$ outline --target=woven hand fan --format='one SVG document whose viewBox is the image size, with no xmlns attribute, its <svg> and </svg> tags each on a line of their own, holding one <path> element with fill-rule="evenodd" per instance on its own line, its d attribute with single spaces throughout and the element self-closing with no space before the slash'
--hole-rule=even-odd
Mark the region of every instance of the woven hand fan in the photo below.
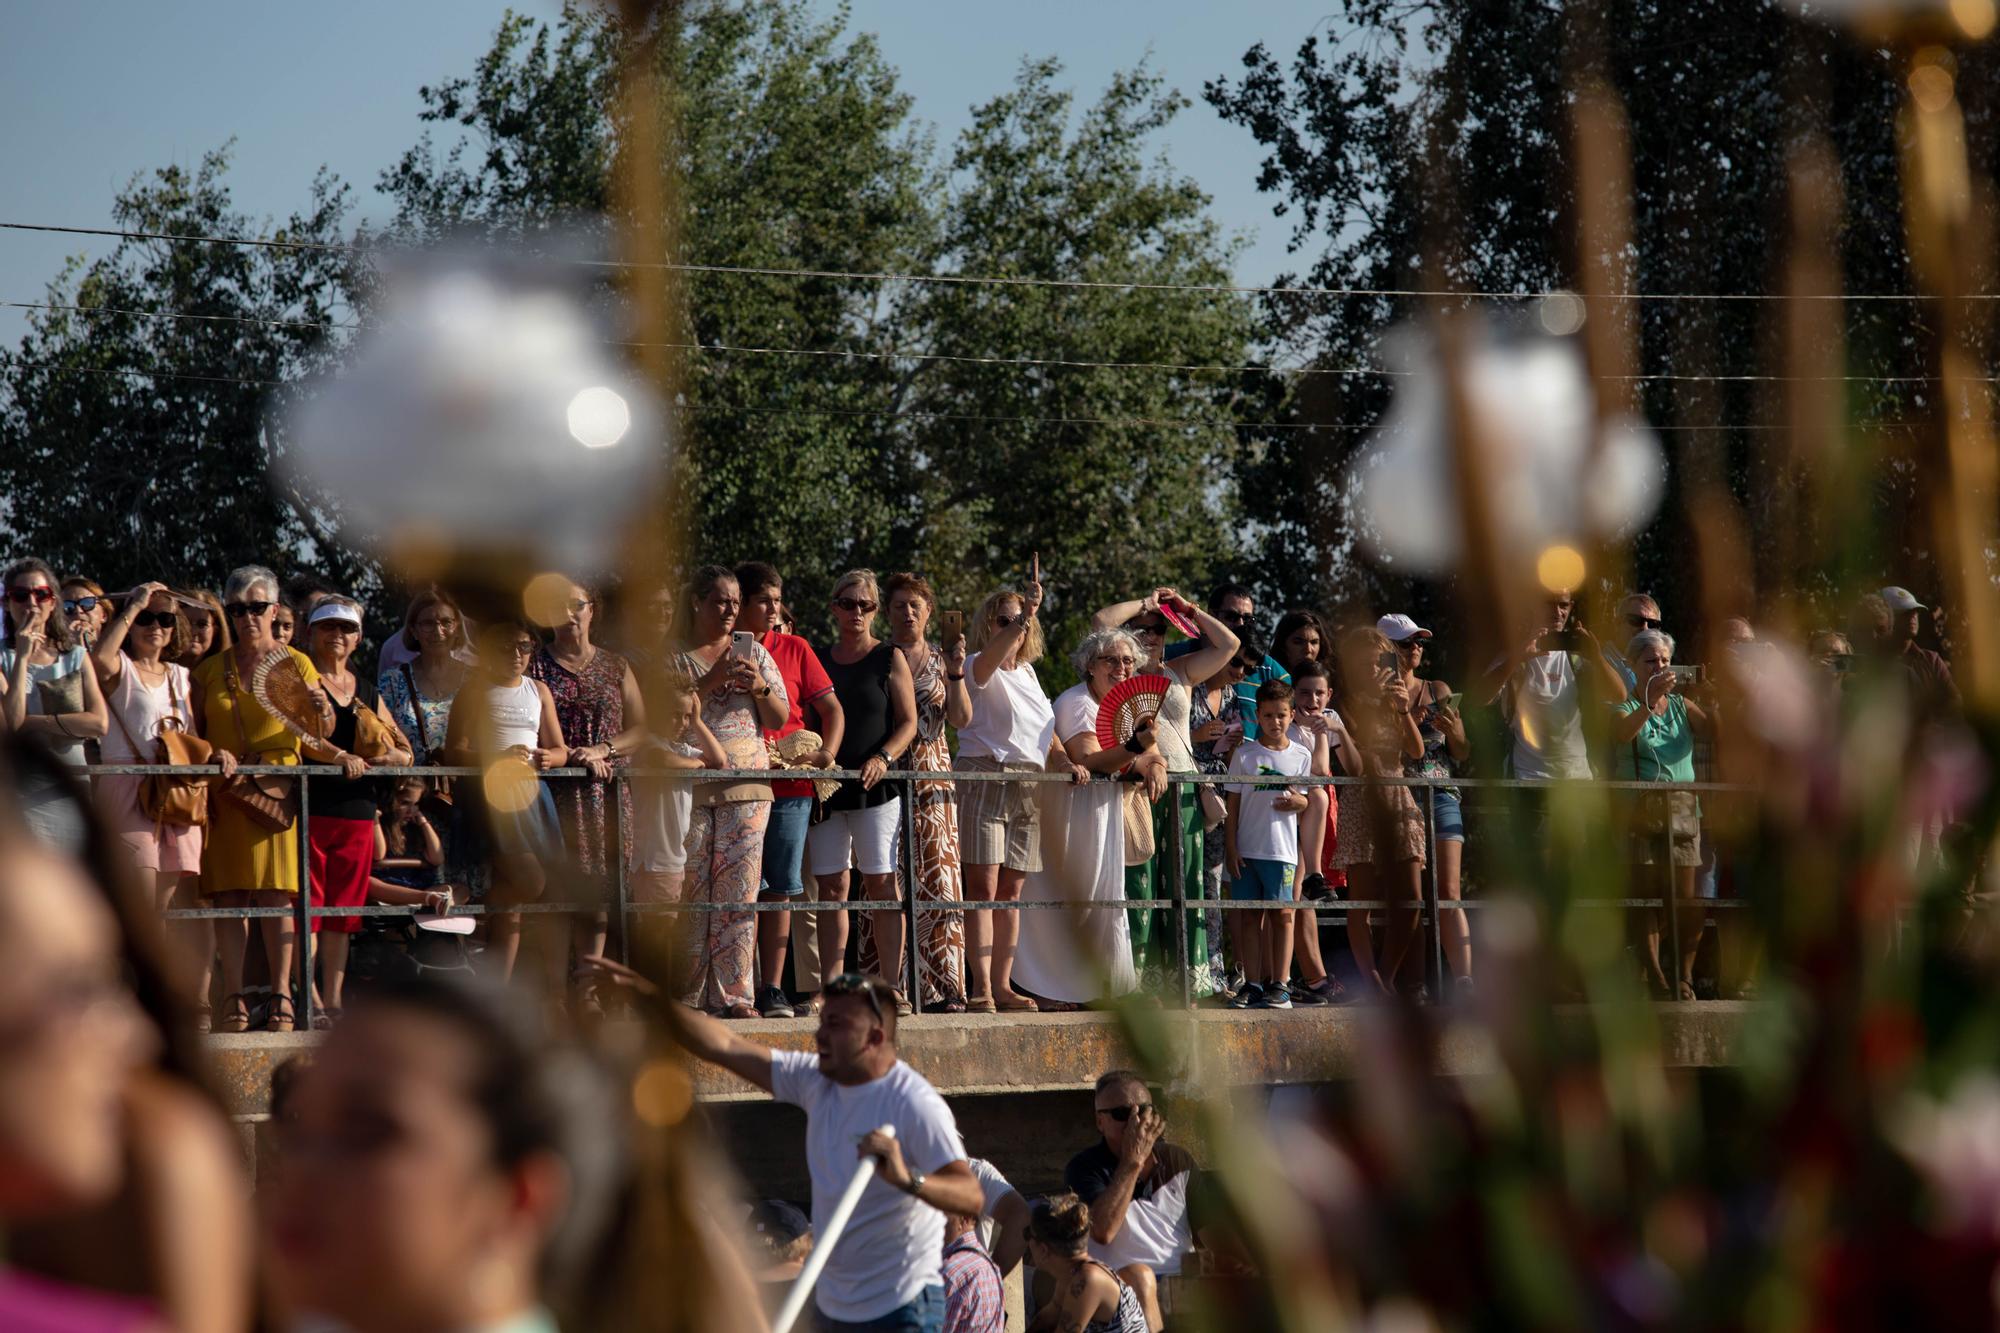
<svg viewBox="0 0 2000 1333">
<path fill-rule="evenodd" d="M 1141 724 L 1156 714 L 1167 691 L 1174 682 L 1166 675 L 1147 674 L 1133 676 L 1112 687 L 1099 703 L 1096 732 L 1100 747 L 1107 749 L 1122 745 L 1138 730 Z"/>
<path fill-rule="evenodd" d="M 289 731 L 303 739 L 315 741 L 323 740 L 323 719 L 309 684 L 292 653 L 283 648 L 274 648 L 260 660 L 251 671 L 248 686 L 254 698 Z"/>
</svg>

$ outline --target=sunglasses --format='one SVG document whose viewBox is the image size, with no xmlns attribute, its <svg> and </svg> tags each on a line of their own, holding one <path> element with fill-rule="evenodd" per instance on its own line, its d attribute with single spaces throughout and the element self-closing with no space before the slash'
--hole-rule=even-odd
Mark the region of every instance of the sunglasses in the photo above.
<svg viewBox="0 0 2000 1333">
<path fill-rule="evenodd" d="M 1151 1102 L 1124 1105 L 1108 1108 L 1098 1108 L 1098 1114 L 1107 1116 L 1119 1123 L 1127 1123 L 1134 1113 L 1142 1109 L 1147 1109 L 1151 1106 Z"/>
<path fill-rule="evenodd" d="M 319 622 L 312 627 L 315 631 L 328 631 L 345 636 L 361 634 L 361 627 L 352 622 L 333 620 Z"/>
<path fill-rule="evenodd" d="M 887 1021 L 875 986 L 866 975 L 858 973 L 846 973 L 836 977 L 823 986 L 823 994 L 828 997 L 859 996 L 866 1001 L 878 1022 L 886 1025 Z"/>
<path fill-rule="evenodd" d="M 506 650 L 513 656 L 532 656 L 536 650 L 537 645 L 533 641 L 521 640 L 509 645 Z"/>
<path fill-rule="evenodd" d="M 1128 627 L 1132 633 L 1164 636 L 1168 628 L 1163 621 L 1136 624 Z"/>
<path fill-rule="evenodd" d="M 38 604 L 53 601 L 57 595 L 54 590 L 44 586 L 37 587 L 15 587 L 7 590 L 7 599 L 16 604 L 26 604 L 32 601 Z"/>
<path fill-rule="evenodd" d="M 278 604 L 274 601 L 265 600 L 261 601 L 245 601 L 230 603 L 225 606 L 225 613 L 232 619 L 260 617 L 268 613 Z"/>
<path fill-rule="evenodd" d="M 102 599 L 95 596 L 85 596 L 76 599 L 63 601 L 63 606 L 65 613 L 71 615 L 90 612 L 97 607 Z"/>
<path fill-rule="evenodd" d="M 1651 618 L 1633 614 L 1628 614 L 1625 618 L 1629 626 L 1634 629 L 1658 629 L 1662 627 L 1663 621 L 1658 618 Z"/>
<path fill-rule="evenodd" d="M 876 611 L 878 606 L 877 602 L 845 597 L 834 598 L 833 605 L 844 612 L 871 614 Z"/>
<path fill-rule="evenodd" d="M 1248 624 L 1253 618 L 1253 613 L 1249 613 L 1237 611 L 1226 611 L 1216 613 L 1216 618 L 1233 626 Z"/>
<path fill-rule="evenodd" d="M 1018 614 L 1012 616 L 996 614 L 993 618 L 993 623 L 997 628 L 1005 629 L 1022 622 L 1026 617 Z"/>
<path fill-rule="evenodd" d="M 134 617 L 133 624 L 135 628 L 148 628 L 155 627 L 170 631 L 176 628 L 179 618 L 176 612 L 170 611 L 155 612 L 151 611 L 143 611 Z"/>
<path fill-rule="evenodd" d="M 1230 669 L 1240 673 L 1247 674 L 1256 669 L 1256 664 L 1245 661 L 1240 660 L 1232 660 L 1229 664 Z"/>
</svg>

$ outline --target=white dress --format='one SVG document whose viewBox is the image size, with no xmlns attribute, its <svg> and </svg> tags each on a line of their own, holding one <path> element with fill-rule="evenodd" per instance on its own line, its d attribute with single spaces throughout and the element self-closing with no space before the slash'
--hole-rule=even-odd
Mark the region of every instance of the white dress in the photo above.
<svg viewBox="0 0 2000 1333">
<path fill-rule="evenodd" d="M 1082 1003 L 1135 990 L 1138 984 L 1130 946 L 1127 913 L 1123 908 L 1079 908 L 1072 910 L 1031 909 L 1023 911 L 1013 978 L 1021 987 L 1053 1000 Z M 1124 832 L 1119 783 L 1094 781 L 1085 787 L 1042 785 L 1043 871 L 1028 873 L 1022 895 L 1024 902 L 1118 901 L 1124 897 Z M 1054 704 L 1055 732 L 1060 740 L 1095 730 L 1098 704 L 1081 682 L 1058 697 Z"/>
</svg>

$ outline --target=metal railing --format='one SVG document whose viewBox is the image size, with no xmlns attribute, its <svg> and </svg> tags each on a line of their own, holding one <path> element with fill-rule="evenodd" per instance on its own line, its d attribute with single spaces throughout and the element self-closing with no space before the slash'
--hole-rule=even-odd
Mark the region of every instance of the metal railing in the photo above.
<svg viewBox="0 0 2000 1333">
<path fill-rule="evenodd" d="M 571 913 L 615 913 L 619 955 L 628 958 L 633 916 L 659 912 L 902 912 L 906 937 L 902 982 L 914 1009 L 923 1012 L 919 913 L 1044 910 L 1128 910 L 1172 912 L 1182 1005 L 1193 1007 L 1193 962 L 1189 957 L 1188 912 L 1273 910 L 1268 901 L 1207 897 L 1188 899 L 1181 791 L 1202 786 L 1402 787 L 1426 793 L 1419 801 L 1426 825 L 1426 868 L 1421 899 L 1294 899 L 1289 906 L 1333 913 L 1416 910 L 1431 936 L 1430 974 L 1441 982 L 1446 974 L 1440 911 L 1490 909 L 1492 899 L 1440 899 L 1434 801 L 1427 797 L 1435 789 L 1550 792 L 1566 786 L 1657 795 L 1676 793 L 1752 793 L 1755 787 L 1709 782 L 1682 783 L 1590 779 L 1559 783 L 1539 780 L 1447 777 L 1262 777 L 1191 773 L 1171 774 L 1165 800 L 1169 836 L 1155 854 L 1173 889 L 1171 897 L 1038 901 L 1004 900 L 974 901 L 957 900 L 920 897 L 915 827 L 915 786 L 925 782 L 1001 782 L 1074 785 L 1069 774 L 1044 772 L 978 772 L 893 770 L 882 779 L 901 788 L 900 870 L 905 891 L 894 899 L 799 900 L 727 902 L 632 902 L 622 788 L 634 781 L 687 782 L 859 779 L 860 770 L 752 769 L 693 770 L 621 766 L 613 770 L 609 817 L 610 902 L 532 902 L 515 905 L 455 904 L 445 914 L 459 916 Z M 299 890 L 290 906 L 170 908 L 167 919 L 238 919 L 291 917 L 296 927 L 295 966 L 301 1028 L 309 1027 L 313 1017 L 313 950 L 311 922 L 314 917 L 406 917 L 429 912 L 424 906 L 376 905 L 313 907 L 310 900 L 310 783 L 301 780 L 297 823 Z M 1600 907 L 1666 909 L 1676 977 L 1680 955 L 1679 907 L 1741 908 L 1743 900 L 1608 897 L 1583 900 Z M 122 775 L 216 777 L 214 766 L 96 765 L 78 770 L 87 778 Z M 481 778 L 478 767 L 371 767 L 367 778 Z M 337 765 L 238 765 L 237 773 L 300 778 L 346 776 Z M 566 781 L 593 780 L 589 769 L 573 767 L 540 771 L 538 778 Z"/>
</svg>

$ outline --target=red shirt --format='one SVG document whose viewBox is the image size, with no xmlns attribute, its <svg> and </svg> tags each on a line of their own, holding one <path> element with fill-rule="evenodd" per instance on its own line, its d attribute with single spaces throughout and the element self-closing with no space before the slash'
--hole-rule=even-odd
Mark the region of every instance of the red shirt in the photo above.
<svg viewBox="0 0 2000 1333">
<path fill-rule="evenodd" d="M 766 740 L 776 740 L 802 729 L 804 710 L 819 698 L 834 691 L 832 683 L 812 648 L 802 637 L 771 631 L 762 636 L 761 644 L 774 661 L 784 683 L 789 702 L 789 713 L 783 727 L 765 732 Z M 773 781 L 773 798 L 806 797 L 813 795 L 812 782 L 802 779 Z"/>
</svg>

